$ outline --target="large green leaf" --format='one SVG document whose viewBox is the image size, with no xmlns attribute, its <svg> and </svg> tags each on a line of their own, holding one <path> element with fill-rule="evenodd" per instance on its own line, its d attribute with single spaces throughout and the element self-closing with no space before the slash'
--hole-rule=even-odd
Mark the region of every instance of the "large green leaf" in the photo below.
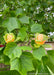
<svg viewBox="0 0 54 75">
<path fill-rule="evenodd" d="M 20 66 L 23 65 L 19 63 L 21 63 L 19 59 L 17 58 L 13 60 L 10 62 L 11 68 L 10 66 L 10 70 L 15 70 L 19 72 L 21 74 L 19 75 L 23 75 L 23 73 L 21 71 L 22 67 Z M 26 72 L 24 70 L 24 75 L 26 75 Z"/>
<path fill-rule="evenodd" d="M 23 53 L 20 58 L 21 59 L 15 58 L 15 59 L 11 61 L 11 70 L 16 70 L 22 75 L 27 75 L 27 72 L 30 71 L 34 70 L 34 68 L 32 62 L 32 57 L 25 54 L 29 54 L 30 53 Z M 30 54 L 30 55 L 31 55 L 32 54 Z"/>
<path fill-rule="evenodd" d="M 31 32 L 34 33 L 39 33 L 43 31 L 42 27 L 43 26 L 39 24 L 35 24 L 31 26 Z"/>
<path fill-rule="evenodd" d="M 30 71 L 34 70 L 34 67 L 33 66 L 31 57 L 28 55 L 23 53 L 20 59 L 21 61 L 22 66 L 21 64 L 22 68 L 22 70 L 21 70 L 23 74 L 21 75 L 24 75 L 24 72 Z"/>
<path fill-rule="evenodd" d="M 20 28 L 20 26 L 19 22 L 16 17 L 11 17 L 7 19 L 3 22 L 3 27 L 7 27 L 8 31 L 12 31 L 12 30 Z"/>
<path fill-rule="evenodd" d="M 23 16 L 19 19 L 20 21 L 20 22 L 24 24 L 25 22 L 25 24 L 29 24 L 29 17 L 27 16 Z"/>
<path fill-rule="evenodd" d="M 21 56 L 22 52 L 22 51 L 15 43 L 11 42 L 12 43 L 8 43 L 6 46 L 6 47 L 4 51 L 5 56 L 6 55 L 11 59 L 13 59 L 17 57 L 19 58 Z"/>
<path fill-rule="evenodd" d="M 33 50 L 33 55 L 36 59 L 41 60 L 43 56 L 47 55 L 45 53 L 45 49 L 42 47 L 38 48 L 37 48 Z"/>
</svg>

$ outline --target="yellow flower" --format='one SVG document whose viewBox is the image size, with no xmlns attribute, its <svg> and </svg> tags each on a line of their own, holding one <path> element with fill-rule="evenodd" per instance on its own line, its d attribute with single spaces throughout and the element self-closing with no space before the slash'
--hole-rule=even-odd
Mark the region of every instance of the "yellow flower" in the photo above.
<svg viewBox="0 0 54 75">
<path fill-rule="evenodd" d="M 4 39 L 6 43 L 10 42 L 14 42 L 15 38 L 15 35 L 12 33 L 6 33 L 4 37 Z"/>
<path fill-rule="evenodd" d="M 43 45 L 46 41 L 48 39 L 48 35 L 47 37 L 46 35 L 37 33 L 35 36 L 35 43 L 38 44 Z"/>
</svg>

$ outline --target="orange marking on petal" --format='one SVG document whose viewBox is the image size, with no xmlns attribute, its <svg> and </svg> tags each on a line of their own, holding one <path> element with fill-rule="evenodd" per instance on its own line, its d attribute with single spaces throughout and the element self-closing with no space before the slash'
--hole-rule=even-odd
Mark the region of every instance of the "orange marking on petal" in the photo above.
<svg viewBox="0 0 54 75">
<path fill-rule="evenodd" d="M 37 42 L 35 39 L 35 43 L 38 44 L 43 45 L 46 41 Z"/>
</svg>

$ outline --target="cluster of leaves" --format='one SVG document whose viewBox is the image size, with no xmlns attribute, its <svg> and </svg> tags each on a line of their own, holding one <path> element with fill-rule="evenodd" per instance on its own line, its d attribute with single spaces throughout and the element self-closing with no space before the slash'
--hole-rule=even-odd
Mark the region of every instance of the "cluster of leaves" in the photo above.
<svg viewBox="0 0 54 75">
<path fill-rule="evenodd" d="M 54 19 L 54 0 L 32 0 L 34 1 L 30 0 L 8 0 L 10 1 L 7 0 L 3 1 L 5 0 L 1 0 L 0 3 L 0 8 L 4 11 L 2 12 L 1 10 L 2 15 L 3 13 L 3 18 L 5 16 L 6 17 L 10 17 L 11 15 L 11 17 L 15 16 L 13 17 L 17 16 L 21 15 L 21 16 L 26 14 L 28 16 L 35 22 L 40 23 L 42 24 L 44 31 L 48 32 L 53 31 L 54 31 L 54 21 L 53 23 Z M 25 19 L 25 18 L 24 17 L 24 19 Z"/>
<path fill-rule="evenodd" d="M 13 42 L 11 42 L 5 45 L 7 46 L 4 48 L 0 48 L 0 63 L 3 63 L 7 65 L 10 65 L 10 70 L 15 70 L 19 72 L 19 75 L 28 75 L 26 74 L 31 75 L 32 74 L 37 75 L 42 74 L 42 75 L 46 73 L 48 75 L 53 75 L 54 71 L 54 50 L 48 51 L 47 50 L 47 55 L 45 49 L 43 47 L 37 48 L 33 48 L 33 50 L 31 53 L 32 48 L 28 46 L 19 46 L 15 43 Z"/>
<path fill-rule="evenodd" d="M 52 51 L 47 51 L 47 55 L 45 51 L 45 50 L 42 46 L 39 48 L 33 48 L 33 50 L 31 53 L 32 48 L 29 46 L 26 45 L 28 44 L 29 44 L 30 39 L 32 39 L 33 38 L 35 33 L 41 33 L 51 31 L 53 31 L 54 28 L 52 27 L 54 27 L 53 22 L 53 13 L 52 15 L 54 6 L 53 3 L 54 1 L 52 0 L 32 0 L 34 1 L 30 0 L 0 0 L 0 7 L 1 5 L 0 10 L 0 44 L 5 44 L 5 42 L 3 36 L 7 33 L 14 33 L 16 37 L 16 43 L 13 42 L 6 44 L 6 46 L 2 48 L 0 48 L 0 63 L 3 63 L 7 65 L 10 65 L 10 70 L 15 70 L 19 72 L 20 74 L 21 75 L 27 75 L 27 73 L 31 75 L 31 73 L 37 74 L 39 75 L 39 73 L 45 74 L 43 73 L 45 73 L 49 75 L 51 74 L 52 75 L 54 72 L 54 53 L 53 49 Z M 19 46 L 15 43 L 24 44 L 26 44 L 23 46 Z M 48 11 L 48 6 L 51 9 L 49 10 Z"/>
</svg>

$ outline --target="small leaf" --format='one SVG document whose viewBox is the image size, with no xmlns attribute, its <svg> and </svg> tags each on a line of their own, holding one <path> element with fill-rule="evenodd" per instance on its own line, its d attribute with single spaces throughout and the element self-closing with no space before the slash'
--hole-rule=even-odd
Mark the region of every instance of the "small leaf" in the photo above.
<svg viewBox="0 0 54 75">
<path fill-rule="evenodd" d="M 26 30 L 23 26 L 23 28 L 21 28 L 18 34 L 18 37 L 20 37 L 21 41 L 25 41 L 24 40 L 26 37 L 27 35 Z"/>
<path fill-rule="evenodd" d="M 22 8 L 18 8 L 16 11 L 16 15 L 19 16 L 17 15 L 22 15 L 23 13 L 23 9 Z"/>
<path fill-rule="evenodd" d="M 0 47 L 0 51 L 3 50 L 4 47 Z"/>
<path fill-rule="evenodd" d="M 29 17 L 28 16 L 24 16 L 19 19 L 21 23 L 25 24 L 23 23 L 28 24 L 29 24 Z"/>
<path fill-rule="evenodd" d="M 36 59 L 41 60 L 43 58 L 41 57 L 47 55 L 45 53 L 45 49 L 42 47 L 38 48 L 37 48 L 33 50 L 33 55 Z"/>
<path fill-rule="evenodd" d="M 38 24 L 34 24 L 33 26 L 32 24 L 31 31 L 33 33 L 39 33 L 43 31 L 42 26 L 43 25 Z"/>
<path fill-rule="evenodd" d="M 53 47 L 49 44 L 48 44 L 41 45 L 45 48 L 51 48 Z"/>
<path fill-rule="evenodd" d="M 20 37 L 17 37 L 15 41 L 13 42 L 18 42 L 16 41 L 20 40 Z"/>
<path fill-rule="evenodd" d="M 26 50 L 32 50 L 32 48 L 28 46 L 21 46 L 20 48 L 25 51 Z"/>
</svg>

